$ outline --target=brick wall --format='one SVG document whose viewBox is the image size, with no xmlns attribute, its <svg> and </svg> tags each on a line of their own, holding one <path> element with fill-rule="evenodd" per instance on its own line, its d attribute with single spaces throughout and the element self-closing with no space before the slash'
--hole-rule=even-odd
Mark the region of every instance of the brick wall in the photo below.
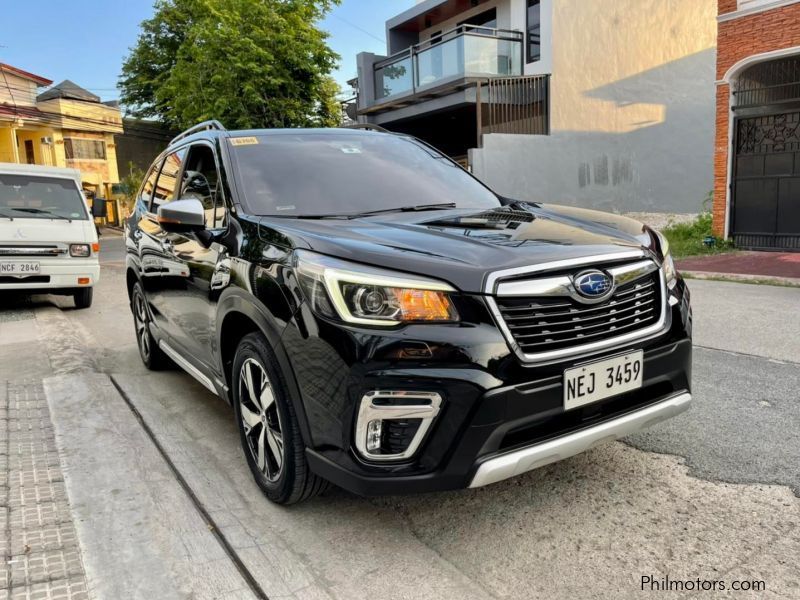
<svg viewBox="0 0 800 600">
<path fill-rule="evenodd" d="M 795 3 L 766 11 L 719 23 L 717 43 L 717 79 L 721 80 L 729 69 L 739 61 L 753 55 L 792 47 L 800 46 L 800 3 Z M 723 235 L 725 221 L 725 207 L 727 195 L 727 174 L 729 163 L 729 142 L 728 138 L 730 86 L 721 84 L 717 88 L 716 125 L 716 137 L 714 161 L 714 230 L 717 235 Z M 736 10 L 737 0 L 719 0 L 719 13 L 724 14 Z"/>
<path fill-rule="evenodd" d="M 718 0 L 718 14 L 722 15 L 737 10 L 738 0 Z"/>
</svg>

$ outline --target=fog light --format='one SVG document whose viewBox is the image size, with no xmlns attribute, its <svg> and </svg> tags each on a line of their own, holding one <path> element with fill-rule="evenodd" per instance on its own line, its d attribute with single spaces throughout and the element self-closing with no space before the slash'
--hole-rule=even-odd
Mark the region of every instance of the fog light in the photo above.
<svg viewBox="0 0 800 600">
<path fill-rule="evenodd" d="M 381 420 L 373 420 L 368 423 L 367 430 L 366 449 L 370 452 L 376 452 L 380 450 L 381 446 L 382 422 Z"/>
<path fill-rule="evenodd" d="M 440 409 L 442 397 L 435 392 L 397 391 L 371 391 L 362 397 L 356 421 L 355 446 L 359 454 L 366 459 L 377 461 L 403 460 L 412 457 L 418 450 Z"/>
</svg>

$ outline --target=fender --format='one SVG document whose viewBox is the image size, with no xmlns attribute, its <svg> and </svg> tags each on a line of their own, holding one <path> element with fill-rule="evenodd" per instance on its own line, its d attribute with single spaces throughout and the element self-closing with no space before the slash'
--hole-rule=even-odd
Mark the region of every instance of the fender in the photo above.
<svg viewBox="0 0 800 600">
<path fill-rule="evenodd" d="M 254 322 L 265 337 L 275 353 L 280 368 L 281 368 L 300 428 L 304 443 L 308 447 L 313 447 L 310 430 L 300 392 L 293 369 L 280 337 L 289 323 L 275 317 L 268 308 L 249 292 L 232 285 L 221 294 L 218 305 L 216 324 L 216 346 L 220 351 L 218 355 L 218 360 L 221 373 L 225 374 L 223 360 L 221 355 L 222 325 L 227 315 L 234 312 L 243 314 Z M 232 405 L 231 383 L 225 376 L 226 399 Z"/>
</svg>

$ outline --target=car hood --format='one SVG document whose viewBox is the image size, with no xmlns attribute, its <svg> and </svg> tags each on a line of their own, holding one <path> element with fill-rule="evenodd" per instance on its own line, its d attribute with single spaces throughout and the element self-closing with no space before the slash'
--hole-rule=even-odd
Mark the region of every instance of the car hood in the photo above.
<svg viewBox="0 0 800 600">
<path fill-rule="evenodd" d="M 290 219 L 262 217 L 259 224 L 265 238 L 269 229 L 293 239 L 295 246 L 344 259 L 399 271 L 427 276 L 446 281 L 463 292 L 482 293 L 487 276 L 495 271 L 571 259 L 641 250 L 656 253 L 655 238 L 646 226 L 629 218 L 596 211 L 553 205 L 544 205 L 525 211 L 480 211 L 463 209 L 394 213 L 354 219 Z"/>
</svg>

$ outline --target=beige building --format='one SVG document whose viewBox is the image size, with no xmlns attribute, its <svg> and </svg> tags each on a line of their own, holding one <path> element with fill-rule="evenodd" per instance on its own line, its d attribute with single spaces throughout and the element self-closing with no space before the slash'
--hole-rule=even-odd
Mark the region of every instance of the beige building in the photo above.
<svg viewBox="0 0 800 600">
<path fill-rule="evenodd" d="M 85 191 L 98 196 L 110 196 L 110 186 L 119 181 L 114 135 L 123 133 L 120 109 L 102 103 L 97 96 L 69 81 L 65 81 L 39 94 L 39 88 L 51 85 L 53 81 L 0 62 L 0 162 L 24 163 L 76 168 L 80 170 Z"/>
</svg>

